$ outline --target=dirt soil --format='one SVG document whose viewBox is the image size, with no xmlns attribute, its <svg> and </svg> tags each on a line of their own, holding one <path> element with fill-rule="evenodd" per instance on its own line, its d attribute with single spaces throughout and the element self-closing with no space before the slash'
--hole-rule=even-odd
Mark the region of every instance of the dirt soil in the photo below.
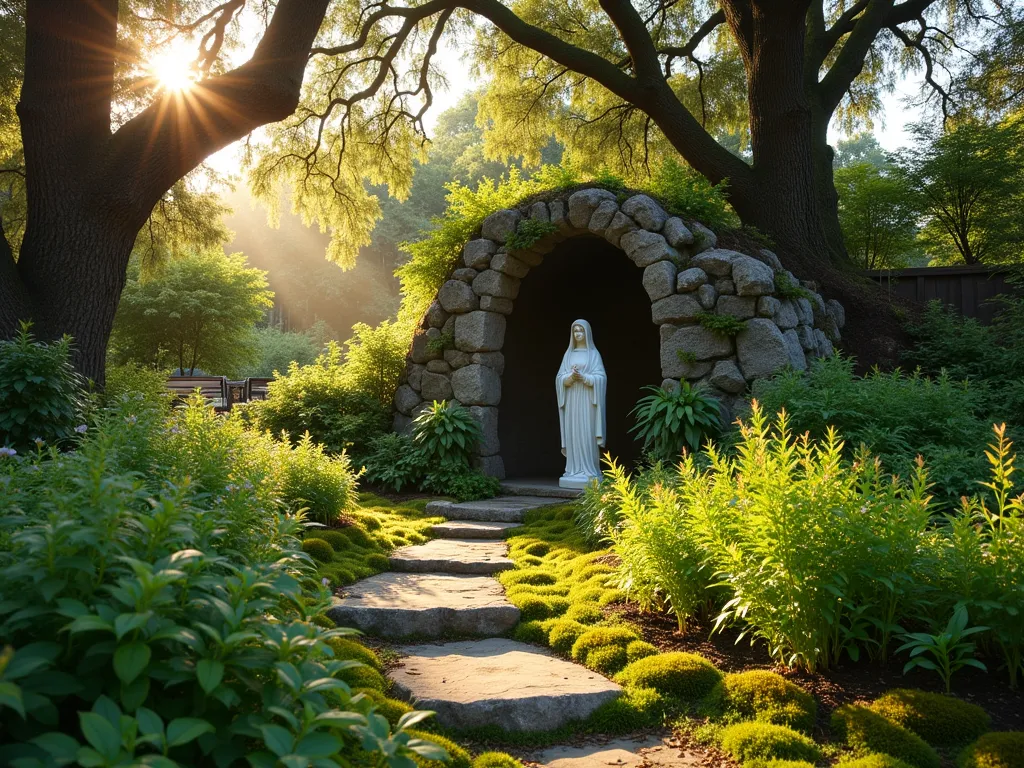
<svg viewBox="0 0 1024 768">
<path fill-rule="evenodd" d="M 675 619 L 668 614 L 642 613 L 633 605 L 612 606 L 616 614 L 640 627 L 645 639 L 663 651 L 687 651 L 705 656 L 727 673 L 755 669 L 768 669 L 779 673 L 811 692 L 820 702 L 818 729 L 825 733 L 832 710 L 844 703 L 874 699 L 889 689 L 905 687 L 937 692 L 945 691 L 936 674 L 918 668 L 903 674 L 905 656 L 901 655 L 884 665 L 863 660 L 857 663 L 846 661 L 836 668 L 817 673 L 790 670 L 776 664 L 769 656 L 763 642 L 751 647 L 747 637 L 737 641 L 738 631 L 727 629 L 710 636 L 711 624 L 693 622 L 685 634 L 679 634 Z M 1024 690 L 1010 690 L 1006 674 L 993 663 L 988 673 L 968 667 L 957 672 L 953 679 L 953 691 L 959 698 L 983 707 L 992 716 L 993 730 L 1024 730 Z"/>
</svg>

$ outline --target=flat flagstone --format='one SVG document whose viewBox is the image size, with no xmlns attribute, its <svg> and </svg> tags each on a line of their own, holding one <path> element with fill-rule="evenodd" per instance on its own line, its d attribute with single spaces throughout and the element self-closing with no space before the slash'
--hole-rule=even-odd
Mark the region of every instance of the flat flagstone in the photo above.
<svg viewBox="0 0 1024 768">
<path fill-rule="evenodd" d="M 491 574 L 514 568 L 514 563 L 506 556 L 507 544 L 502 541 L 487 541 L 476 539 L 433 539 L 425 544 L 405 547 L 394 551 L 389 558 L 392 569 L 397 571 L 427 573 L 432 572 L 442 573 Z"/>
<path fill-rule="evenodd" d="M 419 709 L 434 710 L 439 724 L 450 728 L 463 729 L 497 724 L 509 731 L 542 731 L 555 729 L 571 721 L 584 719 L 600 706 L 622 694 L 619 686 L 595 672 L 557 657 L 535 646 L 499 638 L 493 639 L 400 647 L 396 649 L 403 657 L 401 665 L 388 673 L 399 693 Z"/>
<path fill-rule="evenodd" d="M 565 503 L 565 499 L 522 496 L 506 496 L 483 500 L 459 503 L 448 501 L 434 501 L 427 504 L 426 509 L 427 514 L 442 516 L 449 520 L 465 520 L 495 522 L 522 522 L 524 512 L 541 507 L 556 504 Z"/>
<path fill-rule="evenodd" d="M 643 738 L 622 738 L 602 743 L 553 746 L 534 756 L 532 760 L 545 768 L 640 768 L 648 766 L 652 768 L 696 768 L 702 764 L 702 755 L 667 744 L 656 735 Z"/>
<path fill-rule="evenodd" d="M 400 573 L 388 572 L 364 579 L 346 589 L 344 597 L 336 599 L 326 614 L 340 626 L 353 627 L 377 636 L 396 638 L 411 636 L 438 637 L 452 633 L 484 636 L 504 634 L 519 621 L 520 611 L 508 601 L 500 584 L 493 577 L 427 573 Z"/>
<path fill-rule="evenodd" d="M 435 536 L 440 537 L 460 539 L 477 539 L 500 540 L 504 539 L 510 529 L 521 527 L 521 523 L 469 521 L 452 520 L 448 522 L 432 526 L 431 531 Z"/>
<path fill-rule="evenodd" d="M 582 494 L 582 490 L 578 489 L 563 488 L 559 486 L 557 478 L 518 478 L 504 480 L 501 484 L 501 489 L 504 493 L 516 496 L 525 496 L 569 500 L 577 498 Z"/>
</svg>

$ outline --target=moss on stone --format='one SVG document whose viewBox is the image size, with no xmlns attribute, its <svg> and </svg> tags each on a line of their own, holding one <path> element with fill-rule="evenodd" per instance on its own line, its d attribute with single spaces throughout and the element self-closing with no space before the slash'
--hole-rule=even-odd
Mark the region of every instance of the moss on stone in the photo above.
<svg viewBox="0 0 1024 768">
<path fill-rule="evenodd" d="M 816 762 L 822 757 L 819 747 L 807 736 L 784 726 L 761 722 L 746 722 L 734 725 L 724 729 L 721 736 L 721 748 L 740 763 L 776 760 Z"/>
<path fill-rule="evenodd" d="M 696 700 L 707 696 L 721 680 L 722 674 L 710 661 L 698 655 L 684 652 L 672 652 L 643 658 L 631 663 L 615 677 L 617 682 L 630 687 L 653 688 L 663 693 L 685 700 Z"/>
<path fill-rule="evenodd" d="M 915 733 L 927 742 L 935 746 L 961 746 L 975 740 L 991 728 L 991 718 L 981 707 L 947 695 L 910 689 L 895 689 L 886 693 L 871 704 L 871 709 L 890 721 Z"/>
<path fill-rule="evenodd" d="M 807 733 L 812 730 L 816 720 L 817 706 L 814 697 L 798 686 L 775 673 L 763 670 L 752 670 L 746 672 L 727 674 L 711 694 L 711 698 L 720 702 L 722 709 L 735 711 L 741 717 L 789 727 Z"/>
<path fill-rule="evenodd" d="M 890 721 L 863 705 L 847 704 L 836 709 L 831 718 L 832 733 L 835 739 L 845 743 L 857 753 L 884 753 L 900 759 L 917 768 L 939 768 L 940 760 L 935 750 L 916 734 Z"/>
</svg>

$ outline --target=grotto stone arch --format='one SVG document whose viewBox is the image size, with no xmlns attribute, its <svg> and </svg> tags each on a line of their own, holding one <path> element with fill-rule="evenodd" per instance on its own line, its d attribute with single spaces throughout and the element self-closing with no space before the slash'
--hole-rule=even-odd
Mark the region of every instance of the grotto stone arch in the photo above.
<svg viewBox="0 0 1024 768">
<path fill-rule="evenodd" d="M 676 387 L 681 379 L 706 386 L 729 414 L 735 409 L 750 383 L 789 366 L 804 370 L 808 358 L 832 356 L 846 313 L 836 300 L 824 301 L 812 283 L 800 283 L 770 250 L 761 249 L 749 254 L 718 247 L 718 237 L 701 223 L 670 216 L 654 199 L 639 193 L 620 202 L 617 195 L 600 187 L 587 187 L 569 195 L 496 212 L 483 221 L 479 235 L 465 244 L 461 259 L 440 288 L 413 339 L 404 375 L 394 398 L 394 430 L 408 431 L 413 418 L 434 400 L 454 400 L 469 408 L 484 432 L 476 461 L 483 472 L 502 479 L 505 473 L 498 428 L 505 366 L 504 346 L 507 324 L 516 320 L 515 304 L 523 280 L 562 242 L 577 237 L 603 238 L 641 270 L 637 275 L 650 301 L 650 321 L 658 327 L 661 386 Z M 526 248 L 511 249 L 506 242 L 528 220 L 550 222 L 554 230 Z M 707 328 L 707 315 L 730 315 L 745 324 L 734 338 Z"/>
</svg>

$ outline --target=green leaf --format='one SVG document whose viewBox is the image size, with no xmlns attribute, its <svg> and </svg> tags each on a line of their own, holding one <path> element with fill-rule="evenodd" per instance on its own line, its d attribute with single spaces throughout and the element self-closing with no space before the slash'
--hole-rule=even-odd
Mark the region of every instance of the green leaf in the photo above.
<svg viewBox="0 0 1024 768">
<path fill-rule="evenodd" d="M 202 659 L 197 664 L 197 677 L 200 685 L 207 694 L 214 690 L 221 682 L 225 669 L 224 664 L 218 660 L 206 659 Z"/>
<path fill-rule="evenodd" d="M 67 734 L 56 732 L 49 732 L 36 737 L 30 741 L 47 752 L 58 766 L 66 765 L 74 761 L 81 745 L 77 740 Z"/>
<path fill-rule="evenodd" d="M 320 732 L 314 732 L 302 738 L 296 746 L 294 752 L 305 757 L 328 757 L 339 751 L 342 745 L 341 740 L 332 734 Z"/>
<path fill-rule="evenodd" d="M 260 726 L 266 746 L 275 754 L 279 757 L 290 754 L 294 745 L 294 737 L 290 732 L 281 726 L 273 724 Z"/>
<path fill-rule="evenodd" d="M 117 757 L 120 751 L 121 743 L 120 735 L 106 718 L 94 712 L 80 712 L 79 717 L 81 730 L 87 741 L 100 755 L 108 761 L 113 762 Z"/>
<path fill-rule="evenodd" d="M 158 714 L 147 708 L 140 706 L 134 714 L 139 725 L 139 729 L 142 734 L 163 734 L 164 727 L 163 722 Z"/>
<path fill-rule="evenodd" d="M 205 733 L 211 733 L 215 732 L 214 726 L 205 720 L 194 718 L 176 718 L 167 725 L 167 741 L 169 747 L 181 746 L 194 740 Z"/>
<path fill-rule="evenodd" d="M 24 720 L 25 712 L 20 687 L 12 682 L 0 682 L 0 708 L 5 707 L 15 710 Z"/>
<path fill-rule="evenodd" d="M 134 642 L 118 647 L 114 654 L 113 663 L 115 673 L 125 683 L 131 683 L 147 666 L 151 657 L 151 650 L 147 644 L 140 642 Z"/>
<path fill-rule="evenodd" d="M 143 613 L 126 613 L 120 614 L 115 620 L 114 625 L 115 635 L 119 641 L 127 633 L 141 627 L 148 621 L 152 614 L 150 611 Z"/>
</svg>

